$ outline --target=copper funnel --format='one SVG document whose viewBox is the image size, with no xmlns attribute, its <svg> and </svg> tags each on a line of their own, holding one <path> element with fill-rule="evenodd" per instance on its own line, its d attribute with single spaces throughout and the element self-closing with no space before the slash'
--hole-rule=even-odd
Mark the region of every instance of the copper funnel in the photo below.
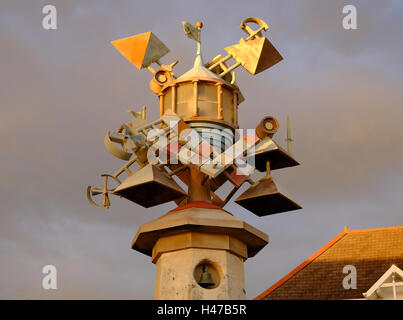
<svg viewBox="0 0 403 320">
<path fill-rule="evenodd" d="M 279 62 L 283 59 L 281 55 L 268 39 L 264 37 L 260 38 L 247 41 L 241 40 L 238 44 L 224 48 L 224 50 L 234 58 L 238 62 L 250 73 L 254 75 L 259 73 L 271 67 Z"/>
<path fill-rule="evenodd" d="M 270 174 L 269 167 L 266 176 L 256 183 L 254 184 L 235 200 L 235 202 L 250 211 L 259 216 L 264 216 L 303 208 L 296 202 L 283 190 L 276 184 Z"/>
<path fill-rule="evenodd" d="M 149 164 L 128 177 L 114 190 L 114 194 L 121 196 L 146 208 L 172 201 L 186 195 L 182 188 L 171 178 L 167 177 L 160 169 L 150 164 Z"/>
<path fill-rule="evenodd" d="M 279 169 L 299 165 L 297 161 L 284 150 L 279 146 L 269 137 L 264 139 L 255 147 L 255 151 L 252 155 L 248 155 L 248 159 L 248 163 L 252 163 L 249 161 L 253 156 L 254 158 L 256 170 L 257 169 L 262 172 L 266 171 L 266 162 L 270 161 L 271 170 Z"/>
</svg>

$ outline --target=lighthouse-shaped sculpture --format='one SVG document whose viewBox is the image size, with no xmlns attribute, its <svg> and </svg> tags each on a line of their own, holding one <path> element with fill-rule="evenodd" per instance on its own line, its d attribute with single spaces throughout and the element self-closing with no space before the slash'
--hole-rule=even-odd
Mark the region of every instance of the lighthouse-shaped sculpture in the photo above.
<svg viewBox="0 0 403 320">
<path fill-rule="evenodd" d="M 272 139 L 279 127 L 277 120 L 269 116 L 263 118 L 255 129 L 239 131 L 238 106 L 244 98 L 235 80 L 234 70 L 241 66 L 253 75 L 262 72 L 283 59 L 271 42 L 261 34 L 269 28 L 263 20 L 256 18 L 248 18 L 243 21 L 240 27 L 248 35 L 235 45 L 225 48 L 226 56 L 219 55 L 207 63 L 203 61 L 201 49 L 201 21 L 193 25 L 183 22 L 186 35 L 197 42 L 197 52 L 194 64 L 190 70 L 179 77 L 172 71 L 178 60 L 166 66 L 159 60 L 170 51 L 153 33 L 149 32 L 111 42 L 120 53 L 139 69 L 146 68 L 153 74 L 150 84 L 150 90 L 158 96 L 160 118 L 150 122 L 146 119 L 146 107 L 140 112 L 129 110 L 133 117 L 131 121 L 124 123 L 114 132 L 107 132 L 104 141 L 108 151 L 126 163 L 113 174 L 104 174 L 104 188 L 87 187 L 87 197 L 91 204 L 100 209 L 110 208 L 109 194 L 113 194 L 127 199 L 147 208 L 175 200 L 177 208 L 140 227 L 132 243 L 132 248 L 149 256 L 157 267 L 154 299 L 245 299 L 244 261 L 258 253 L 268 242 L 268 235 L 222 209 L 244 183 L 251 186 L 234 201 L 258 216 L 263 216 L 302 208 L 276 184 L 271 175 L 271 170 L 294 166 L 299 164 Z M 233 189 L 222 199 L 216 192 L 229 180 Z M 256 169 L 267 174 L 255 183 L 250 177 Z M 103 196 L 100 205 L 93 197 L 98 195 Z M 257 30 L 250 28 L 249 23 L 257 24 Z M 108 188 L 111 178 L 116 187 Z"/>
</svg>

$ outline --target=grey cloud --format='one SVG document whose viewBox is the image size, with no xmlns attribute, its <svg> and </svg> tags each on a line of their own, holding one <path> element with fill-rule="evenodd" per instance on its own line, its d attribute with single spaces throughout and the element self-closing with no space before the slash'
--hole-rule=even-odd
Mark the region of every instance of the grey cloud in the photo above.
<svg viewBox="0 0 403 320">
<path fill-rule="evenodd" d="M 0 223 L 0 298 L 152 298 L 155 272 L 149 258 L 130 249 L 130 243 L 139 226 L 174 207 L 172 203 L 148 210 L 114 197 L 109 212 L 99 212 L 88 204 L 84 192 L 87 184 L 101 184 L 100 173 L 115 171 L 122 163 L 106 152 L 102 143 L 105 131 L 116 127 L 129 118 L 126 109 L 147 104 L 150 119 L 158 117 L 157 98 L 148 90 L 149 72 L 132 67 L 110 44 L 110 40 L 151 30 L 171 48 L 171 53 L 162 59 L 168 63 L 179 58 L 178 75 L 191 67 L 196 46 L 183 36 L 181 21 L 203 21 L 203 52 L 205 60 L 223 52 L 223 48 L 238 41 L 243 34 L 237 27 L 243 18 L 256 15 L 268 21 L 270 28 L 268 36 L 286 59 L 270 70 L 253 77 L 242 70 L 237 73 L 237 81 L 247 99 L 240 107 L 241 127 L 254 128 L 262 116 L 269 114 L 280 119 L 281 129 L 276 138 L 284 146 L 284 127 L 286 115 L 291 114 L 294 156 L 303 164 L 299 167 L 272 173 L 305 208 L 299 212 L 258 218 L 234 204 L 228 205 L 228 210 L 269 234 L 272 241 L 260 254 L 246 263 L 248 298 L 258 294 L 344 229 L 346 223 L 352 228 L 389 226 L 402 223 L 400 208 L 402 158 L 401 101 L 401 43 L 400 38 L 402 6 L 395 2 L 382 3 L 375 1 L 357 2 L 360 29 L 355 32 L 341 30 L 341 1 L 306 1 L 204 2 L 162 1 L 156 2 L 54 1 L 59 13 L 60 28 L 54 32 L 41 30 L 41 2 L 2 1 L 0 13 L 1 68 L 0 83 L 0 160 Z M 61 289 L 52 293 L 40 289 L 41 268 L 50 262 L 59 267 Z"/>
</svg>

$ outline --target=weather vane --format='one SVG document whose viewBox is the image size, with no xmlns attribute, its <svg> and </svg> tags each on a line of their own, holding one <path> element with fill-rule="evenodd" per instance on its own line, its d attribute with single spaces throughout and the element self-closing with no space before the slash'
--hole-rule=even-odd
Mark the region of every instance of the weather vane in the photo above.
<svg viewBox="0 0 403 320">
<path fill-rule="evenodd" d="M 159 99 L 160 118 L 153 121 L 146 120 L 146 106 L 139 112 L 128 110 L 133 117 L 131 121 L 123 123 L 116 131 L 106 133 L 104 141 L 107 150 L 116 157 L 127 162 L 112 174 L 103 174 L 103 188 L 87 187 L 87 196 L 90 203 L 97 208 L 106 209 L 110 207 L 109 194 L 123 197 L 147 208 L 175 200 L 178 207 L 161 217 L 141 226 L 132 243 L 132 248 L 152 257 L 152 261 L 158 265 L 155 299 L 245 299 L 243 263 L 246 259 L 253 256 L 268 243 L 268 236 L 222 209 L 245 183 L 251 184 L 249 188 L 238 197 L 235 202 L 258 216 L 263 216 L 302 208 L 275 183 L 271 175 L 272 170 L 299 165 L 296 161 L 272 139 L 280 127 L 275 117 L 265 116 L 253 130 L 239 130 L 238 120 L 238 105 L 245 100 L 235 80 L 235 69 L 241 66 L 253 75 L 268 69 L 282 60 L 281 55 L 263 34 L 268 28 L 267 24 L 259 18 L 246 18 L 239 27 L 248 35 L 236 44 L 225 48 L 226 56 L 218 55 L 205 64 L 202 57 L 201 36 L 202 22 L 197 22 L 195 26 L 187 22 L 182 22 L 185 33 L 189 38 L 197 42 L 197 52 L 194 67 L 179 77 L 172 71 L 178 60 L 166 65 L 159 60 L 170 51 L 151 31 L 111 42 L 123 56 L 139 69 L 146 68 L 152 73 L 150 89 Z M 217 192 L 228 180 L 232 186 L 231 191 L 222 199 Z M 257 170 L 267 174 L 257 182 L 253 181 L 251 176 Z M 289 153 L 291 139 L 288 119 L 287 140 Z M 257 24 L 257 29 L 252 29 L 249 24 Z M 95 202 L 95 196 L 101 196 L 100 200 Z M 115 187 L 109 187 L 111 179 Z"/>
</svg>

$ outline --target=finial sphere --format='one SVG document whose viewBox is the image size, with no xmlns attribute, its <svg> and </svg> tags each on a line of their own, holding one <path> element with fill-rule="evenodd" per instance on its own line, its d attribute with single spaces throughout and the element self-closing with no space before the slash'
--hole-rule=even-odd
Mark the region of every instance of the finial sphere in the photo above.
<svg viewBox="0 0 403 320">
<path fill-rule="evenodd" d="M 196 26 L 195 24 L 196 28 L 201 29 L 203 27 L 203 23 L 200 21 L 196 22 Z"/>
</svg>

